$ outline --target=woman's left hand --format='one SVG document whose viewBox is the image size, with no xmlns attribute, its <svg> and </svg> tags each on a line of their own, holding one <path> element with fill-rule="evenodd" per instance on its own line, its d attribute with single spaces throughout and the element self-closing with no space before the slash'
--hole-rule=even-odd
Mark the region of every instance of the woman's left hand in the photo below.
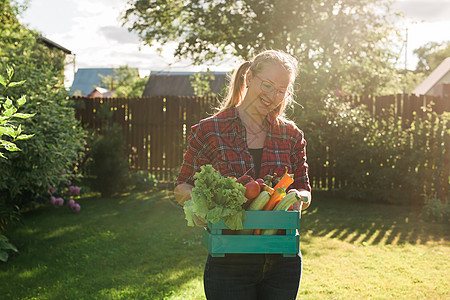
<svg viewBox="0 0 450 300">
<path fill-rule="evenodd" d="M 295 192 L 301 200 L 295 203 L 294 205 L 294 209 L 297 210 L 304 210 L 308 208 L 311 202 L 311 194 L 309 191 L 302 189 L 298 190 L 294 189 L 292 189 L 287 192 L 290 193 Z"/>
</svg>

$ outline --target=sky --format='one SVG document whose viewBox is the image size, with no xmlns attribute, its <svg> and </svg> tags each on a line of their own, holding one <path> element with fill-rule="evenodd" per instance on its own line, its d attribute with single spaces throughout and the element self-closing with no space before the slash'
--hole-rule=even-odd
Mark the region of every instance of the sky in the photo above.
<svg viewBox="0 0 450 300">
<path fill-rule="evenodd" d="M 126 65 L 139 69 L 141 77 L 148 75 L 152 71 L 205 71 L 207 66 L 195 66 L 188 60 L 178 61 L 173 58 L 174 43 L 165 47 L 162 54 L 157 53 L 156 47 L 150 47 L 140 42 L 137 34 L 129 32 L 127 28 L 121 26 L 120 14 L 126 9 L 128 0 L 16 0 L 20 3 L 28 2 L 28 9 L 19 16 L 20 21 L 49 39 L 72 51 L 75 55 L 75 63 L 68 66 L 66 70 L 67 81 L 66 85 L 70 86 L 75 71 L 79 68 L 115 68 Z M 405 38 L 407 32 L 406 62 L 408 69 L 415 69 L 418 59 L 413 54 L 413 50 L 431 41 L 437 42 L 450 41 L 450 0 L 394 0 L 394 9 L 404 14 L 407 18 L 400 26 L 405 29 L 404 34 Z M 235 64 L 232 58 L 228 59 L 210 70 L 215 71 L 229 71 Z M 405 53 L 403 52 L 400 64 L 405 65 Z"/>
</svg>

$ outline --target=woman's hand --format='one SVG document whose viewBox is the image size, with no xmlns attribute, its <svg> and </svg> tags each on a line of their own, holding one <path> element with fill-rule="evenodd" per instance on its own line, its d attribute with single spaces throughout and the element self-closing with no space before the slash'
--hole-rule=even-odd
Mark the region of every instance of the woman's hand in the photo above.
<svg viewBox="0 0 450 300">
<path fill-rule="evenodd" d="M 194 186 L 187 183 L 182 183 L 178 185 L 177 185 L 174 190 L 174 193 L 176 201 L 181 205 L 184 206 L 184 203 L 190 199 L 191 197 L 191 192 L 194 187 Z"/>
<path fill-rule="evenodd" d="M 287 192 L 290 193 L 295 192 L 301 200 L 295 203 L 294 206 L 294 210 L 304 210 L 308 208 L 311 202 L 311 194 L 309 191 L 302 189 L 298 190 L 294 189 L 292 189 Z"/>
</svg>

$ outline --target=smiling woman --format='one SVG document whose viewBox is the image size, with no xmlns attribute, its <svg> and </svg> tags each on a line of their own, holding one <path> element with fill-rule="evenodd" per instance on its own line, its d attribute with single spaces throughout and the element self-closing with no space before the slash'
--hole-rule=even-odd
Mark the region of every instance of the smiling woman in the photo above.
<svg viewBox="0 0 450 300">
<path fill-rule="evenodd" d="M 177 181 L 177 185 L 174 192 L 178 202 L 183 205 L 190 198 L 195 178 L 198 185 L 198 176 L 194 177 L 204 165 L 210 165 L 224 177 L 241 177 L 244 173 L 254 178 L 261 178 L 268 174 L 283 174 L 288 168 L 296 180 L 289 186 L 289 192 L 298 194 L 299 198 L 305 197 L 309 200 L 305 204 L 296 203 L 296 207 L 306 209 L 311 201 L 310 187 L 306 161 L 306 143 L 302 131 L 291 121 L 284 116 L 285 107 L 292 99 L 292 86 L 297 74 L 297 60 L 292 56 L 279 50 L 267 50 L 257 55 L 250 61 L 243 62 L 235 71 L 230 82 L 228 94 L 216 115 L 202 120 L 198 124 L 193 126 L 184 158 Z M 204 279 L 205 294 L 208 299 L 295 299 L 300 283 L 302 264 L 301 253 L 293 257 L 285 257 L 280 254 L 227 254 L 223 257 L 208 256 L 205 268 Z M 193 221 L 198 226 L 204 226 L 204 222 Z"/>
</svg>

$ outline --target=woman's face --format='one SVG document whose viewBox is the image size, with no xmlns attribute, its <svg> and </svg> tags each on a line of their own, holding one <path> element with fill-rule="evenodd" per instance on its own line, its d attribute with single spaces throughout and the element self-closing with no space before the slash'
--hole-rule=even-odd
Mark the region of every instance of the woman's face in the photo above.
<svg viewBox="0 0 450 300">
<path fill-rule="evenodd" d="M 247 84 L 248 88 L 247 93 L 244 99 L 244 103 L 247 108 L 251 110 L 253 114 L 258 114 L 264 117 L 282 103 L 288 95 L 288 87 L 291 81 L 289 72 L 285 68 L 278 64 L 274 63 L 270 63 L 263 66 L 262 70 L 258 74 L 250 71 L 247 75 Z"/>
</svg>

